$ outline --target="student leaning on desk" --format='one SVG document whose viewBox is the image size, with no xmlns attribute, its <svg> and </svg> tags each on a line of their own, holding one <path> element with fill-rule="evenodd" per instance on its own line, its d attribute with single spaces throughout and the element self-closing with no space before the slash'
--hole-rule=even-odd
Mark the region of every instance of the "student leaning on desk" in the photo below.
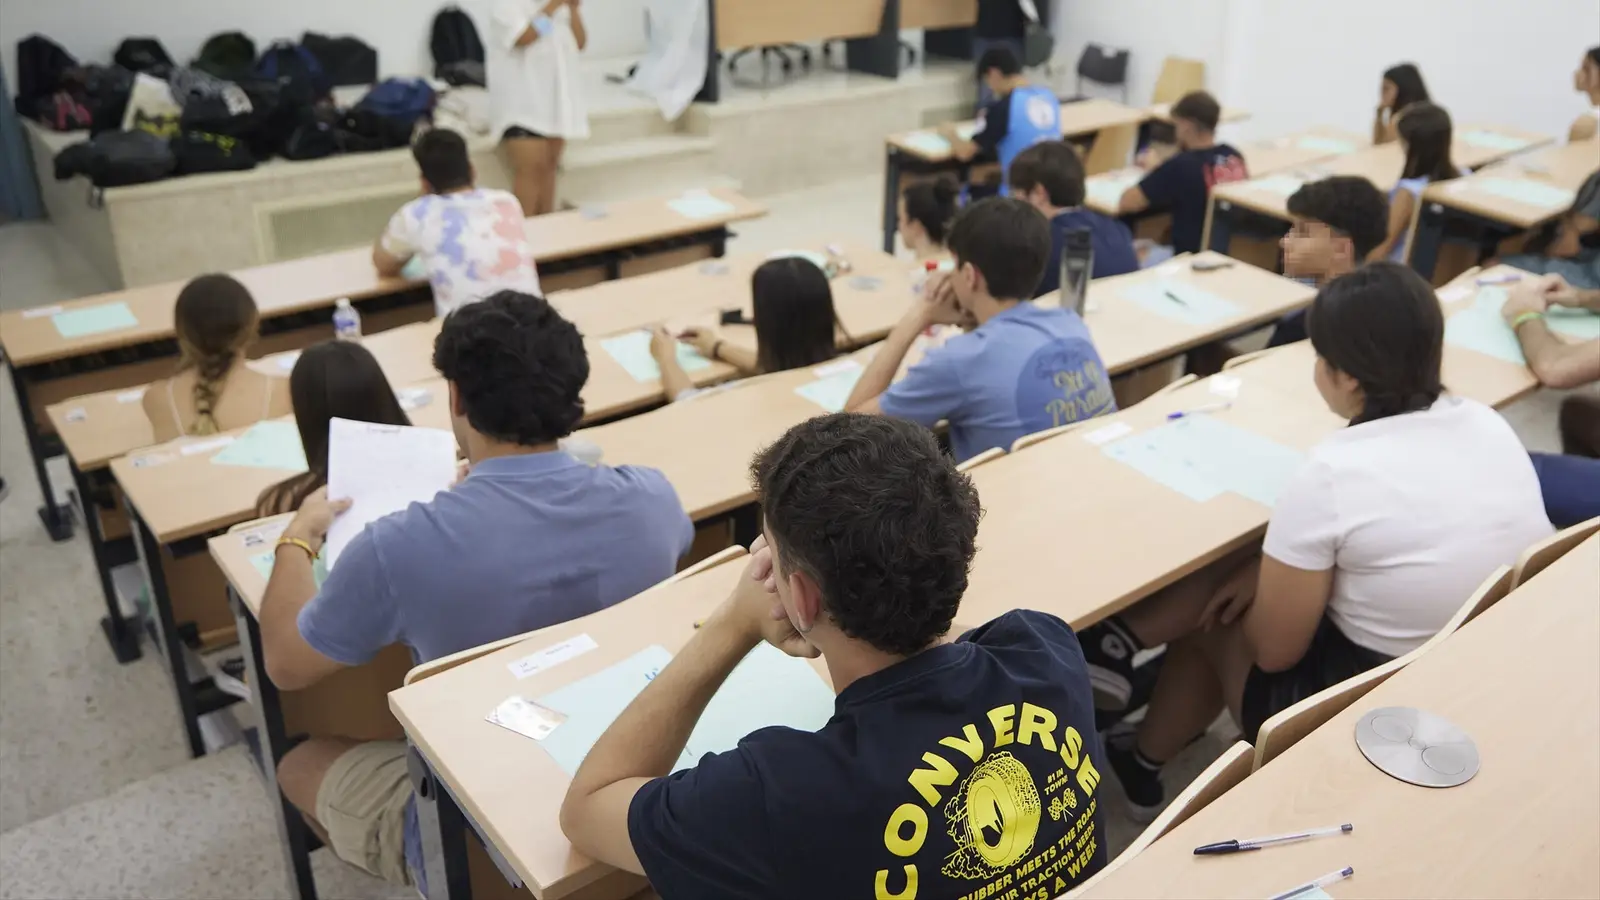
<svg viewBox="0 0 1600 900">
<path fill-rule="evenodd" d="M 1208 92 L 1196 91 L 1185 95 L 1172 105 L 1170 114 L 1178 141 L 1178 152 L 1160 162 L 1141 160 L 1141 165 L 1151 165 L 1151 169 L 1138 184 L 1128 188 L 1119 200 L 1118 214 L 1137 214 L 1148 210 L 1171 212 L 1172 253 L 1200 252 L 1211 190 L 1218 184 L 1244 180 L 1249 177 L 1243 154 L 1229 144 L 1217 142 L 1215 133 L 1221 117 L 1222 107 Z"/>
<path fill-rule="evenodd" d="M 994 447 L 1007 448 L 1021 436 L 1116 410 L 1109 378 L 1086 326 L 1074 310 L 1038 306 L 1029 300 L 1051 254 L 1050 229 L 1042 214 L 1021 200 L 991 197 L 965 209 L 953 225 L 948 241 L 957 268 L 930 278 L 922 297 L 914 300 L 861 375 L 845 405 L 848 410 L 908 419 L 930 428 L 941 420 L 949 422 L 951 447 L 958 463 Z M 962 325 L 969 330 L 932 349 L 897 382 L 893 381 L 913 343 L 929 326 Z"/>
<path fill-rule="evenodd" d="M 757 457 L 752 468 L 766 523 L 745 576 L 729 597 L 596 742 L 573 779 L 561 811 L 562 828 L 578 852 L 648 878 L 663 899 L 914 897 L 931 900 L 1002 894 L 1027 874 L 1044 896 L 1058 896 L 1102 867 L 1107 856 L 1099 812 L 1101 752 L 1081 650 L 1071 629 L 1057 617 L 1030 611 L 1013 611 L 951 642 L 948 635 L 967 585 L 980 513 L 977 491 L 924 430 L 909 423 L 847 413 L 814 418 L 795 426 Z M 816 733 L 773 726 L 748 735 L 731 752 L 704 755 L 694 767 L 670 774 L 709 701 L 739 662 L 763 640 L 794 656 L 823 658 L 837 696 L 834 716 Z"/>
<path fill-rule="evenodd" d="M 444 322 L 434 349 L 434 363 L 447 382 L 454 434 L 471 464 L 470 474 L 450 490 L 371 524 L 346 547 L 320 589 L 312 571 L 330 525 L 349 504 L 329 500 L 325 486 L 310 493 L 280 539 L 259 615 L 265 668 L 275 685 L 288 691 L 307 687 L 345 667 L 362 665 L 390 643 L 405 643 L 420 662 L 591 613 L 628 598 L 671 575 L 694 533 L 673 489 L 658 471 L 634 467 L 588 466 L 557 448 L 584 414 L 580 395 L 589 371 L 581 335 L 540 297 L 504 292 L 454 311 Z M 313 737 L 286 754 L 277 769 L 284 796 L 307 816 L 340 858 L 395 883 L 410 883 L 422 873 L 421 846 L 403 744 Z"/>
<path fill-rule="evenodd" d="M 1059 141 L 1062 135 L 1059 100 L 1048 86 L 1033 85 L 1023 72 L 1020 60 L 1011 50 L 1004 47 L 994 47 L 983 53 L 977 64 L 980 76 L 996 98 L 984 106 L 981 116 L 981 127 L 970 140 L 962 138 L 953 125 L 943 127 L 940 132 L 948 140 L 957 159 L 968 162 L 981 153 L 990 154 L 998 160 L 1001 169 L 1002 181 L 999 191 L 1003 196 L 1008 192 L 1005 176 L 1016 156 L 1026 148 L 1043 141 Z"/>
<path fill-rule="evenodd" d="M 1351 425 L 1319 443 L 1276 500 L 1262 547 L 1247 547 L 1084 632 L 1084 646 L 1101 708 L 1124 712 L 1131 694 L 1132 655 L 1141 648 L 1169 644 L 1147 714 L 1137 728 L 1116 728 L 1107 738 L 1107 754 L 1137 817 L 1152 818 L 1165 799 L 1159 770 L 1227 708 L 1249 741 L 1267 718 L 1306 697 L 1420 646 L 1437 632 L 1488 574 L 1552 532 L 1530 459 L 1512 429 L 1492 408 L 1446 393 L 1440 379 L 1444 326 L 1441 307 L 1431 287 L 1405 265 L 1381 261 L 1332 281 L 1317 294 L 1308 317 L 1317 388 L 1330 409 Z"/>
<path fill-rule="evenodd" d="M 256 372 L 246 364 L 246 354 L 258 335 L 259 315 L 254 299 L 245 286 L 227 274 L 210 274 L 197 277 L 182 289 L 173 308 L 174 328 L 181 354 L 176 373 L 152 384 L 145 390 L 142 402 L 156 442 L 166 442 L 185 435 L 209 435 L 287 414 L 290 400 L 280 378 Z"/>
</svg>

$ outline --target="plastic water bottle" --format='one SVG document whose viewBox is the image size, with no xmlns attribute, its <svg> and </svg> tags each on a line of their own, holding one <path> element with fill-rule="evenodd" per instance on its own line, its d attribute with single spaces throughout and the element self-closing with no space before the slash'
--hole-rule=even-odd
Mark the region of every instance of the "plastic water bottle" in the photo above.
<svg viewBox="0 0 1600 900">
<path fill-rule="evenodd" d="M 336 339 L 360 342 L 362 337 L 361 318 L 359 313 L 353 306 L 350 298 L 342 298 L 337 301 L 333 316 L 334 331 Z"/>
</svg>

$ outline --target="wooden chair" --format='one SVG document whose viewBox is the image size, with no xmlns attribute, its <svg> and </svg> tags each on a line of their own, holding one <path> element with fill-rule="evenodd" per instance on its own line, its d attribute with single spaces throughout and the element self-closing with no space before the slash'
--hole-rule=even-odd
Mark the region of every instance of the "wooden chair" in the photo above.
<svg viewBox="0 0 1600 900">
<path fill-rule="evenodd" d="M 1001 448 L 991 448 L 968 459 L 957 465 L 957 471 L 966 472 L 1006 454 L 1005 450 Z"/>
<path fill-rule="evenodd" d="M 1263 349 L 1239 355 L 1227 360 L 1222 367 L 1223 371 L 1230 370 L 1271 354 L 1281 348 L 1275 347 L 1269 347 Z"/>
<path fill-rule="evenodd" d="M 1206 67 L 1203 61 L 1168 56 L 1164 60 L 1152 93 L 1152 104 L 1174 103 L 1188 93 L 1204 89 L 1206 81 Z"/>
<path fill-rule="evenodd" d="M 408 685 L 438 674 L 527 639 L 538 633 L 539 629 L 512 636 L 435 659 L 415 667 L 406 674 L 404 684 Z M 639 597 L 748 554 L 744 547 L 734 546 L 719 552 L 681 571 L 640 593 Z"/>
<path fill-rule="evenodd" d="M 1156 397 L 1168 394 L 1197 381 L 1197 376 L 1194 374 L 1188 374 L 1160 388 L 1149 396 Z"/>
<path fill-rule="evenodd" d="M 1078 421 L 1032 433 L 1019 438 L 1014 441 L 1010 449 L 1011 454 L 1023 449 L 1077 429 L 1093 419 Z"/>
<path fill-rule="evenodd" d="M 1509 567 L 1501 566 L 1484 581 L 1434 636 L 1409 653 L 1334 685 L 1279 712 L 1266 720 L 1255 737 L 1254 769 L 1259 769 L 1285 750 L 1358 700 L 1389 677 L 1449 637 L 1462 626 L 1508 594 L 1512 583 L 1512 573 Z"/>
<path fill-rule="evenodd" d="M 1600 530 L 1600 516 L 1565 529 L 1527 548 L 1519 558 L 1515 566 L 1511 587 L 1515 589 Z"/>
<path fill-rule="evenodd" d="M 1127 848 L 1099 872 L 1064 895 L 1061 900 L 1076 897 L 1086 892 L 1097 882 L 1142 852 L 1153 843 L 1244 780 L 1252 771 L 1252 751 L 1249 743 L 1238 741 L 1226 750 L 1188 785 Z"/>
</svg>

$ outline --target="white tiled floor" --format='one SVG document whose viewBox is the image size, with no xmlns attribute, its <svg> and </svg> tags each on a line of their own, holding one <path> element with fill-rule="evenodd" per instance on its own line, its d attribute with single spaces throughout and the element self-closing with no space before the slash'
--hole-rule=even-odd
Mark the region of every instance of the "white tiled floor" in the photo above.
<svg viewBox="0 0 1600 900">
<path fill-rule="evenodd" d="M 287 889 L 267 799 L 245 753 L 239 747 L 199 761 L 187 759 L 166 677 L 152 654 L 126 667 L 114 663 L 98 630 L 99 590 L 83 535 L 61 545 L 50 542 L 34 515 L 40 499 L 8 384 L 0 384 L 0 471 L 12 490 L 0 512 L 0 898 L 142 897 L 151 898 L 282 897 Z M 773 213 L 766 219 L 736 226 L 735 251 L 770 251 L 822 239 L 877 246 L 881 179 L 871 176 L 765 199 Z M 51 303 L 105 289 L 90 268 L 45 224 L 13 224 L 0 227 L 0 309 Z M 318 852 L 315 864 L 323 897 L 404 898 L 411 892 L 389 888 Z M 1508 410 L 1507 415 L 1531 448 L 1554 448 L 1554 398 L 1543 393 Z M 1168 769 L 1174 787 L 1188 780 L 1236 736 L 1221 725 Z M 1132 839 L 1139 829 L 1122 815 L 1114 778 L 1108 777 L 1108 823 L 1113 851 Z"/>
</svg>

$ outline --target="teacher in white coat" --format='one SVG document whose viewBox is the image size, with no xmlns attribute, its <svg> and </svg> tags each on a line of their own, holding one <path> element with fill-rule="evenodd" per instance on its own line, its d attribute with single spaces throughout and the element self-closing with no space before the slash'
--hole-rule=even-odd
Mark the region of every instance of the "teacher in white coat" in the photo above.
<svg viewBox="0 0 1600 900">
<path fill-rule="evenodd" d="M 513 190 L 526 216 L 542 215 L 555 209 L 556 175 L 567 139 L 585 139 L 590 133 L 578 68 L 579 54 L 588 43 L 579 0 L 498 0 L 494 9 L 491 41 L 486 49 L 488 85 L 494 127 L 513 172 Z"/>
</svg>

